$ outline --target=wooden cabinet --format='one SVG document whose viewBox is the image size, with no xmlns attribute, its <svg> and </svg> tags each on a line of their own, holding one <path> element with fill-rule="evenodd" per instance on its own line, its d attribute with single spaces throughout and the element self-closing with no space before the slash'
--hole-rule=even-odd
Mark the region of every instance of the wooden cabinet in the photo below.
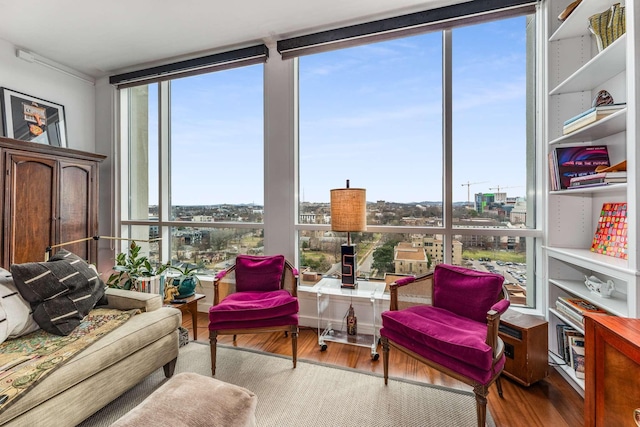
<svg viewBox="0 0 640 427">
<path fill-rule="evenodd" d="M 626 33 L 602 51 L 598 50 L 594 37 L 588 29 L 588 18 L 609 8 L 616 0 L 583 0 L 563 23 L 556 18 L 573 0 L 548 0 L 542 5 L 546 31 L 544 87 L 544 121 L 543 144 L 546 156 L 553 155 L 553 149 L 570 146 L 607 146 L 611 165 L 627 160 L 627 183 L 615 184 L 604 186 L 550 191 L 550 174 L 545 172 L 545 240 L 543 248 L 544 276 L 543 285 L 548 290 L 546 294 L 550 357 L 558 370 L 579 392 L 584 393 L 585 382 L 559 356 L 556 326 L 564 324 L 570 325 L 580 332 L 584 332 L 583 326 L 556 309 L 556 302 L 560 296 L 584 299 L 616 316 L 635 318 L 640 315 L 640 238 L 640 227 L 638 221 L 638 200 L 640 152 L 636 147 L 639 135 L 637 102 L 640 92 L 638 81 L 638 23 L 640 16 L 638 2 L 626 1 Z M 627 203 L 627 247 L 628 259 L 617 258 L 596 253 L 590 250 L 603 204 L 613 202 Z M 562 134 L 564 121 L 591 107 L 592 100 L 600 90 L 607 90 L 618 104 L 625 102 L 628 107 L 566 135 Z M 593 293 L 585 286 L 585 276 L 593 275 L 605 282 L 611 280 L 615 285 L 615 291 L 609 299 Z"/>
<path fill-rule="evenodd" d="M 593 427 L 606 426 L 616 427 L 640 425 L 640 389 L 637 382 L 640 377 L 640 319 L 634 319 L 603 315 L 585 315 L 585 426 Z"/>
<path fill-rule="evenodd" d="M 524 314 L 510 309 L 500 317 L 499 334 L 505 345 L 506 360 L 503 374 L 522 385 L 528 386 L 546 377 L 548 372 L 548 325 L 546 321 L 535 316 Z"/>
<path fill-rule="evenodd" d="M 2 207 L 2 267 L 9 270 L 11 264 L 44 260 L 46 248 L 53 245 L 96 235 L 98 230 L 97 212 L 98 188 L 98 166 L 105 156 L 4 138 L 0 138 L 0 157 L 4 172 L 2 179 L 3 196 L 0 200 Z M 87 241 L 65 246 L 65 248 L 92 262 L 96 262 L 96 241 Z"/>
</svg>

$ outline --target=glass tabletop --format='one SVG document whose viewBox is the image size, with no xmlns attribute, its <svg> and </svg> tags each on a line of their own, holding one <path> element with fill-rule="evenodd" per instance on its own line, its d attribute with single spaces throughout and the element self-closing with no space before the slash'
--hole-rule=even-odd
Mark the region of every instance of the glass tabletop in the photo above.
<svg viewBox="0 0 640 427">
<path fill-rule="evenodd" d="M 386 285 L 384 282 L 377 282 L 362 280 L 358 280 L 356 288 L 342 288 L 340 279 L 325 277 L 313 286 L 313 291 L 320 295 L 340 295 L 348 297 L 361 298 L 372 298 L 381 299 L 383 298 Z"/>
</svg>

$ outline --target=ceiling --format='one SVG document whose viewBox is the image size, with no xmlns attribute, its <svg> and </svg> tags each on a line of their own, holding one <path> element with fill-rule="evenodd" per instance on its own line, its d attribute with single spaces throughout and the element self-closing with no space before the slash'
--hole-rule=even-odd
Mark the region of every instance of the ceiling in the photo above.
<svg viewBox="0 0 640 427">
<path fill-rule="evenodd" d="M 172 61 L 260 43 L 268 44 L 281 39 L 348 25 L 425 10 L 471 0 L 326 0 L 322 1 L 296 0 L 225 1 L 215 0 L 111 0 L 107 1 L 79 0 L 0 0 L 0 16 L 4 17 L 0 26 L 0 37 L 19 48 L 79 71 L 95 78 Z"/>
</svg>

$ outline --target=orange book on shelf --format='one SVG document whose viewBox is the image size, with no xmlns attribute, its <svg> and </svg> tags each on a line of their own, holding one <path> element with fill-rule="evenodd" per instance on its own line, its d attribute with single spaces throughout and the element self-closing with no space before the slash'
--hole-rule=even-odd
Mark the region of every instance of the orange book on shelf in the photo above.
<svg viewBox="0 0 640 427">
<path fill-rule="evenodd" d="M 602 254 L 623 259 L 628 259 L 627 222 L 627 203 L 604 203 L 600 215 L 596 231 L 591 246 L 591 251 Z"/>
</svg>

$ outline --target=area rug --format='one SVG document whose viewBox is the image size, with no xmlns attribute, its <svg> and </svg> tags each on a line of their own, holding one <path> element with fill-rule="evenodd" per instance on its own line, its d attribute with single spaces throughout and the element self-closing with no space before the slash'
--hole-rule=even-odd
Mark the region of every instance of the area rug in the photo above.
<svg viewBox="0 0 640 427">
<path fill-rule="evenodd" d="M 474 394 L 421 383 L 390 379 L 388 387 L 381 376 L 299 360 L 296 369 L 292 369 L 292 363 L 290 358 L 219 345 L 216 373 L 217 379 L 242 386 L 254 392 L 259 397 L 256 414 L 258 427 L 311 426 L 403 426 L 440 427 L 444 426 L 473 427 L 477 426 Z M 108 426 L 135 406 L 166 380 L 161 368 L 148 377 L 141 383 L 83 422 L 80 427 L 97 427 Z M 180 350 L 175 372 L 195 372 L 210 376 L 210 360 L 208 344 L 192 342 Z M 496 427 L 488 413 L 487 426 Z M 170 413 L 169 401 L 166 409 Z"/>
</svg>

